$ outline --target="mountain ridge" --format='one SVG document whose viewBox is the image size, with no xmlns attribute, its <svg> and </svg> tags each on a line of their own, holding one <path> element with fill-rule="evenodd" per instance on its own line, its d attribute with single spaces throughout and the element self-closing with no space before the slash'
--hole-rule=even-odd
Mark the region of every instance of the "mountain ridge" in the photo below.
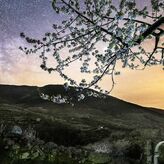
<svg viewBox="0 0 164 164">
<path fill-rule="evenodd" d="M 8 99 L 9 98 L 13 97 L 15 99 L 17 98 L 14 96 L 22 96 L 21 99 L 27 99 L 25 98 L 30 97 L 30 94 L 35 94 L 35 100 L 43 102 L 40 98 L 39 96 L 38 89 L 47 94 L 53 95 L 52 94 L 57 91 L 55 91 L 57 87 L 60 88 L 64 89 L 63 85 L 56 85 L 50 84 L 40 87 L 36 86 L 20 85 L 16 85 L 0 84 L 0 98 L 3 99 L 6 95 Z M 124 100 L 120 99 L 116 97 L 114 97 L 110 95 L 104 95 L 108 98 L 115 100 L 119 101 L 132 105 L 136 106 L 140 108 L 143 108 L 147 110 L 154 111 L 152 112 L 156 111 L 156 112 L 164 114 L 164 110 L 162 109 L 151 107 L 147 107 Z M 103 94 L 93 90 L 89 90 L 99 94 L 103 95 Z M 8 92 L 12 92 L 11 91 L 16 93 L 10 93 Z M 28 95 L 24 95 L 24 97 L 21 95 L 26 94 Z M 20 98 L 21 97 L 17 97 L 18 99 L 19 100 Z M 66 92 L 69 93 L 69 90 Z M 49 88 L 48 90 L 47 92 L 47 88 Z M 71 88 L 73 88 L 72 86 Z M 19 101 L 17 102 L 19 103 Z"/>
</svg>

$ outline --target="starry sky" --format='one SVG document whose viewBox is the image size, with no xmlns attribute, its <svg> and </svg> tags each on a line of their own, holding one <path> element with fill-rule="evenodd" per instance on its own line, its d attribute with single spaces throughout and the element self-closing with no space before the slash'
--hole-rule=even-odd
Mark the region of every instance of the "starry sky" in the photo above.
<svg viewBox="0 0 164 164">
<path fill-rule="evenodd" d="M 44 33 L 53 30 L 52 25 L 54 23 L 60 22 L 62 15 L 56 15 L 51 6 L 51 0 L 0 0 L 0 84 L 25 85 L 34 85 L 41 86 L 49 84 L 61 84 L 64 82 L 57 73 L 49 74 L 40 69 L 40 60 L 37 55 L 27 56 L 17 48 L 21 45 L 27 44 L 20 37 L 20 32 L 25 32 L 28 36 L 38 38 L 42 38 Z M 111 94 L 114 96 L 127 101 L 136 103 L 144 106 L 153 107 L 164 109 L 164 72 L 161 66 L 155 66 L 150 68 L 147 68 L 143 71 L 137 71 L 126 69 L 121 70 L 121 75 L 115 77 L 116 84 L 114 89 Z M 109 78 L 105 77 L 103 81 L 99 84 L 105 89 L 110 89 L 111 85 L 111 82 Z M 78 66 L 75 64 L 72 70 L 68 70 L 72 77 L 76 77 L 81 76 L 76 68 Z M 138 5 L 142 6 L 149 5 L 148 0 L 144 0 L 142 1 L 138 0 Z M 153 42 L 145 42 L 145 47 L 153 48 Z"/>
</svg>

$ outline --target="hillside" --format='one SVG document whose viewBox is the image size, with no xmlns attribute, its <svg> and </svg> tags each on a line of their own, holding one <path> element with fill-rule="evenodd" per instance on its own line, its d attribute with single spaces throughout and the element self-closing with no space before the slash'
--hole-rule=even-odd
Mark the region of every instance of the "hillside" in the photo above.
<svg viewBox="0 0 164 164">
<path fill-rule="evenodd" d="M 57 104 L 50 101 L 41 99 L 38 92 L 38 87 L 20 86 L 16 86 L 0 85 L 0 103 L 1 113 L 4 109 L 12 113 L 25 113 L 24 115 L 22 114 L 21 117 L 25 118 L 27 114 L 32 115 L 36 117 L 43 117 L 43 120 L 58 120 L 63 124 L 67 123 L 68 125 L 77 127 L 79 124 L 79 130 L 85 129 L 96 128 L 99 126 L 109 127 L 115 129 L 125 128 L 129 129 L 144 128 L 164 128 L 164 114 L 162 110 L 150 108 L 147 108 L 130 103 L 121 100 L 110 96 L 105 97 L 107 98 L 102 98 L 91 96 L 84 99 L 78 102 L 77 100 L 73 99 L 73 106 L 70 104 Z M 62 94 L 76 97 L 75 96 L 76 92 L 72 87 L 69 91 L 65 91 L 64 87 L 59 85 L 49 85 L 44 87 L 39 88 L 42 93 L 50 95 Z M 43 122 L 41 120 L 40 124 Z M 4 121 L 8 121 L 7 119 Z M 44 126 L 46 127 L 46 123 Z"/>
<path fill-rule="evenodd" d="M 24 129 L 31 127 L 35 129 L 39 138 L 45 142 L 53 142 L 59 145 L 63 145 L 67 147 L 72 146 L 76 146 L 78 145 L 87 148 L 89 144 L 102 143 L 108 141 L 114 144 L 118 140 L 131 141 L 135 136 L 137 141 L 145 143 L 145 140 L 150 140 L 155 143 L 164 137 L 164 113 L 162 110 L 150 108 L 146 108 L 138 105 L 123 101 L 119 99 L 109 96 L 102 98 L 102 95 L 97 92 L 95 92 L 97 96 L 89 96 L 80 101 L 76 100 L 77 93 L 75 89 L 71 87 L 67 92 L 62 85 L 50 85 L 43 87 L 18 86 L 0 85 L 0 122 L 10 127 L 16 125 Z M 63 104 L 54 103 L 50 101 L 41 99 L 40 96 L 41 93 L 52 95 L 59 95 L 70 97 L 72 96 L 71 103 Z M 86 91 L 82 92 L 85 94 Z"/>
</svg>

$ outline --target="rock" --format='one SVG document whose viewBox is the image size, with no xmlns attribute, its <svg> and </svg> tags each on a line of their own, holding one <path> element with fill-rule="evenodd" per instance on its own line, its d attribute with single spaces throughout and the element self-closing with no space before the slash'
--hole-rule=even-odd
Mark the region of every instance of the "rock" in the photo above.
<svg viewBox="0 0 164 164">
<path fill-rule="evenodd" d="M 27 152 L 26 152 L 22 154 L 22 159 L 27 159 L 29 157 L 29 153 Z"/>
<path fill-rule="evenodd" d="M 18 135 L 22 135 L 23 132 L 21 128 L 20 127 L 15 125 L 12 129 L 11 133 Z"/>
</svg>

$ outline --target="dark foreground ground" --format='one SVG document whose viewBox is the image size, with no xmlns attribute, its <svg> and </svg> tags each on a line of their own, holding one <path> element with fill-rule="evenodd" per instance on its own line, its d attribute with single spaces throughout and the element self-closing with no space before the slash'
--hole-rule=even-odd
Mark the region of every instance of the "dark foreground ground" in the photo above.
<svg viewBox="0 0 164 164">
<path fill-rule="evenodd" d="M 82 101 L 77 101 L 77 92 L 72 87 L 67 91 L 61 86 L 57 86 L 50 85 L 43 88 L 23 86 L 14 86 L 0 85 L 0 164 L 21 163 L 47 164 L 51 163 L 58 164 L 75 164 L 79 163 L 90 164 L 133 164 L 146 163 L 147 159 L 151 160 L 156 143 L 164 139 L 164 112 L 161 110 L 150 108 L 146 108 L 120 100 L 110 96 L 105 97 L 97 92 L 86 97 Z M 49 99 L 52 95 L 66 97 L 69 99 L 69 103 L 63 104 L 54 103 L 48 100 L 43 100 L 40 96 L 42 92 L 45 95 L 49 95 Z M 161 146 L 159 160 L 160 164 L 164 163 L 164 148 Z M 88 92 L 84 90 L 84 95 Z"/>
</svg>

